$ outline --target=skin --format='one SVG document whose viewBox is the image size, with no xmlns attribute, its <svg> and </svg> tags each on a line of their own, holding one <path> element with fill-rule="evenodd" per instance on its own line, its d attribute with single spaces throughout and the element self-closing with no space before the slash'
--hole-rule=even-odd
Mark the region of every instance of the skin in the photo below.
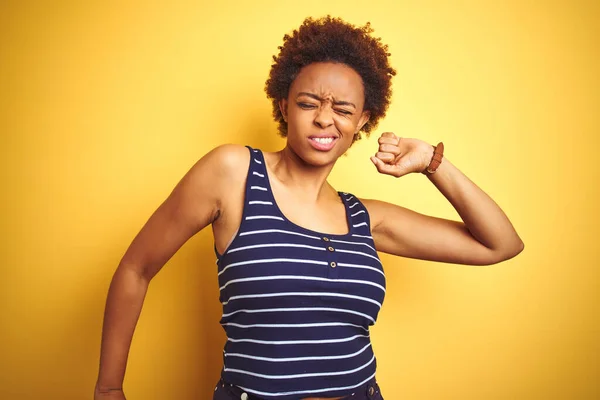
<svg viewBox="0 0 600 400">
<path fill-rule="evenodd" d="M 95 390 L 95 399 L 125 399 L 122 388 L 130 344 L 149 283 L 171 257 L 191 237 L 211 223 L 217 249 L 222 255 L 241 224 L 245 182 L 251 155 L 244 146 L 228 144 L 217 147 L 200 159 L 180 181 L 169 196 L 152 215 L 133 241 L 117 267 L 110 286 L 105 311 L 99 374 Z M 332 63 L 314 63 L 302 69 L 290 87 L 288 98 L 280 100 L 279 105 L 288 126 L 287 147 L 277 152 L 264 154 L 273 193 L 279 207 L 289 220 L 308 229 L 325 233 L 344 234 L 348 232 L 344 207 L 336 191 L 326 180 L 338 158 L 352 145 L 353 137 L 369 119 L 368 110 L 364 110 L 364 89 L 361 77 L 347 65 Z M 372 235 L 378 251 L 399 256 L 441 262 L 471 265 L 489 265 L 512 258 L 521 252 L 524 246 L 509 220 L 495 202 L 460 171 L 445 156 L 435 174 L 424 173 L 454 207 L 463 221 L 455 221 L 424 215 L 394 204 L 368 199 L 361 199 L 370 214 Z M 423 173 L 433 155 L 433 146 L 418 139 L 401 138 L 387 131 L 379 137 L 377 151 L 371 159 L 377 171 L 397 178 L 412 173 Z M 326 153 L 311 147 L 310 136 L 326 134 L 336 137 L 335 147 Z"/>
</svg>

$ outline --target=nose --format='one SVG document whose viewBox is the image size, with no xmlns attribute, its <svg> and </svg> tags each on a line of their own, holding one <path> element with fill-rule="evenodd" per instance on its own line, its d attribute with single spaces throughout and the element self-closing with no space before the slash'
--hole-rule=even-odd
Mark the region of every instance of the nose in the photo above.
<svg viewBox="0 0 600 400">
<path fill-rule="evenodd" d="M 330 126 L 334 123 L 333 118 L 333 110 L 327 106 L 323 106 L 319 108 L 314 120 L 315 125 L 319 126 L 322 130 Z"/>
</svg>

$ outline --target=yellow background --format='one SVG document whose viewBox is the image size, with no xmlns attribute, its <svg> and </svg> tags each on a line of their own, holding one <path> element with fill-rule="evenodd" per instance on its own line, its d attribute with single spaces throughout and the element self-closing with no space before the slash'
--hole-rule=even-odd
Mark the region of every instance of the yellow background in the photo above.
<svg viewBox="0 0 600 400">
<path fill-rule="evenodd" d="M 367 157 L 375 152 L 377 136 L 385 130 L 435 143 L 443 139 L 448 158 L 497 201 L 510 218 L 527 246 L 517 258 L 494 266 L 470 267 L 382 256 L 388 279 L 388 295 L 372 336 L 378 361 L 378 377 L 386 399 L 591 399 L 599 397 L 599 215 L 598 208 L 600 108 L 599 6 L 597 2 L 419 1 L 289 1 L 241 2 L 35 2 L 3 1 L 0 10 L 0 131 L 1 135 L 0 258 L 0 399 L 91 399 L 96 376 L 105 296 L 113 272 L 135 234 L 194 162 L 216 145 L 232 142 L 274 151 L 285 145 L 277 135 L 263 88 L 272 58 L 283 38 L 307 16 L 337 15 L 355 24 L 370 22 L 389 47 L 395 69 L 393 105 L 374 136 L 356 144 L 335 168 L 330 180 L 337 189 L 392 202 L 435 216 L 458 218 L 456 212 L 428 180 L 415 174 L 398 179 L 378 174 Z M 134 338 L 125 383 L 128 400 L 209 399 L 219 375 L 224 334 L 218 323 L 220 315 L 211 231 L 209 227 L 187 242 L 152 282 Z"/>
</svg>

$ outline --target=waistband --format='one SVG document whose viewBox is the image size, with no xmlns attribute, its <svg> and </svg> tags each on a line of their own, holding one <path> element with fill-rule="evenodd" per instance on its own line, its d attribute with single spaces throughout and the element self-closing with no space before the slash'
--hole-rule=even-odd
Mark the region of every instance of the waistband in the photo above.
<svg viewBox="0 0 600 400">
<path fill-rule="evenodd" d="M 352 393 L 338 400 L 368 400 L 381 398 L 380 390 L 375 377 L 374 377 L 362 385 L 352 390 Z M 252 394 L 226 381 L 222 377 L 219 381 L 215 390 L 222 389 L 226 390 L 231 397 L 231 399 L 250 400 L 265 400 L 265 399 Z M 311 397 L 310 394 L 304 397 Z M 328 396 L 330 397 L 340 397 L 338 396 Z M 326 396 L 320 396 L 323 397 L 328 397 Z"/>
</svg>

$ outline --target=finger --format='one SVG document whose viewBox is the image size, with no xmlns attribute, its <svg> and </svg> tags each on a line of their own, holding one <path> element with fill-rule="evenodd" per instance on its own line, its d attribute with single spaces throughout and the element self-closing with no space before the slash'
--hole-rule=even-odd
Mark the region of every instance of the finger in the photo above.
<svg viewBox="0 0 600 400">
<path fill-rule="evenodd" d="M 398 146 L 390 144 L 380 144 L 379 147 L 379 151 L 382 152 L 391 153 L 397 156 L 401 154 L 401 150 Z"/>
<path fill-rule="evenodd" d="M 376 157 L 386 163 L 393 163 L 396 159 L 396 155 L 386 152 L 377 152 L 375 156 Z"/>
<path fill-rule="evenodd" d="M 396 138 L 397 140 L 397 136 L 392 132 L 386 132 L 382 133 L 381 137 L 392 138 Z"/>
<path fill-rule="evenodd" d="M 401 177 L 409 173 L 410 171 L 401 165 L 389 164 L 385 163 L 376 157 L 372 156 L 371 159 L 377 168 L 377 170 L 381 173 L 387 174 L 396 177 Z"/>
<path fill-rule="evenodd" d="M 372 155 L 371 160 L 375 165 L 377 169 L 380 173 L 388 174 L 392 174 L 393 172 L 394 167 L 392 165 L 384 163 L 383 161 L 378 158 Z"/>
<path fill-rule="evenodd" d="M 382 136 L 378 139 L 378 143 L 381 144 L 386 144 L 397 145 L 398 143 L 398 139 L 394 137 Z"/>
</svg>

